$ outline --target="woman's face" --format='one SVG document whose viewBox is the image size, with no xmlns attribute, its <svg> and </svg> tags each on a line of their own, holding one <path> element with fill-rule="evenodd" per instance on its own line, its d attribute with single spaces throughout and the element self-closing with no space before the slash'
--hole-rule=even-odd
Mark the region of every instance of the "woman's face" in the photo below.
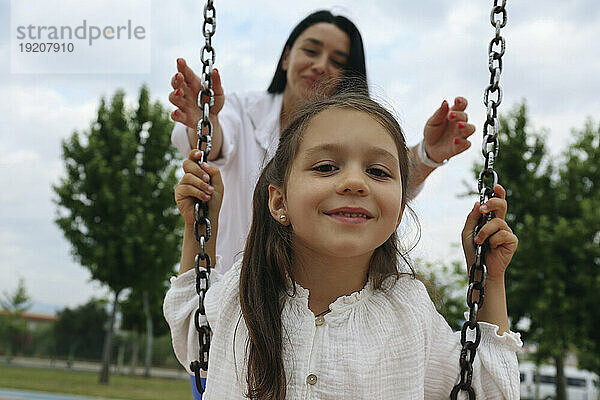
<svg viewBox="0 0 600 400">
<path fill-rule="evenodd" d="M 284 93 L 288 98 L 305 102 L 316 90 L 325 89 L 325 94 L 331 94 L 336 87 L 325 88 L 321 85 L 329 83 L 333 80 L 335 82 L 343 76 L 345 67 L 347 63 L 350 49 L 350 39 L 348 35 L 336 26 L 330 23 L 321 22 L 310 26 L 297 38 L 292 47 L 285 53 L 282 66 L 286 73 L 287 81 Z"/>
</svg>

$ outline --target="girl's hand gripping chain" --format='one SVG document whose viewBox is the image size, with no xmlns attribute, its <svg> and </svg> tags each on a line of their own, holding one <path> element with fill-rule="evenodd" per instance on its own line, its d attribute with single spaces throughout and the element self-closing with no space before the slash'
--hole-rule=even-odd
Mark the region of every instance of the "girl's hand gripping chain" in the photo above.
<svg viewBox="0 0 600 400">
<path fill-rule="evenodd" d="M 197 150 L 193 150 L 190 154 L 188 159 L 184 161 L 183 168 L 185 173 L 180 182 L 175 189 L 175 199 L 181 214 L 184 219 L 186 226 L 193 226 L 195 220 L 194 211 L 194 198 L 207 202 L 209 207 L 209 218 L 213 229 L 217 226 L 220 209 L 222 203 L 224 188 L 220 172 L 216 167 L 211 166 L 206 163 L 198 164 L 201 156 L 201 152 Z"/>
<path fill-rule="evenodd" d="M 195 210 L 194 197 L 208 203 L 208 213 L 213 237 L 206 244 L 206 252 L 212 260 L 216 260 L 216 239 L 218 232 L 218 219 L 223 197 L 224 187 L 220 172 L 218 169 L 205 163 L 197 164 L 201 157 L 201 151 L 193 150 L 190 154 L 188 160 L 185 160 L 183 166 L 185 173 L 180 182 L 175 189 L 175 199 L 180 212 L 185 221 L 185 225 L 180 268 L 180 274 L 194 268 L 194 259 L 200 250 L 199 245 L 194 234 Z"/>
<path fill-rule="evenodd" d="M 502 186 L 495 184 L 494 191 L 496 196 L 488 200 L 486 204 L 482 205 L 477 202 L 469 214 L 462 232 L 462 238 L 463 248 L 468 268 L 475 262 L 475 248 L 474 243 L 481 244 L 487 239 L 489 239 L 489 250 L 487 250 L 485 262 L 488 271 L 487 280 L 491 282 L 499 280 L 503 280 L 505 271 L 517 248 L 518 240 L 506 222 L 505 218 L 507 210 L 506 193 Z M 494 218 L 485 224 L 478 233 L 473 239 L 473 231 L 477 224 L 479 217 L 490 212 L 494 212 Z"/>
<path fill-rule="evenodd" d="M 477 316 L 477 321 L 490 323 L 498 326 L 497 334 L 501 335 L 510 330 L 508 320 L 504 276 L 505 271 L 517 248 L 518 240 L 504 219 L 507 211 L 507 203 L 505 199 L 505 190 L 499 185 L 494 185 L 494 192 L 496 197 L 489 199 L 485 205 L 475 204 L 468 216 L 462 234 L 463 247 L 468 268 L 471 268 L 475 261 L 476 252 L 474 243 L 481 244 L 487 239 L 490 247 L 485 251 L 485 263 L 487 267 L 487 278 L 484 283 L 485 295 L 485 300 Z M 482 227 L 475 238 L 473 238 L 473 230 L 477 226 L 479 217 L 492 211 L 495 216 Z"/>
</svg>

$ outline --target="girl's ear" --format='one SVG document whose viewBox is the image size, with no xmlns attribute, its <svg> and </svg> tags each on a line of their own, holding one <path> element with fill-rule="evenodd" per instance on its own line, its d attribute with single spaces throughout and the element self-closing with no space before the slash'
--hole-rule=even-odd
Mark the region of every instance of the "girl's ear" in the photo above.
<svg viewBox="0 0 600 400">
<path fill-rule="evenodd" d="M 290 48 L 288 45 L 285 50 L 283 55 L 282 62 L 282 70 L 286 72 L 289 66 L 289 58 Z"/>
<path fill-rule="evenodd" d="M 285 226 L 289 226 L 290 224 L 289 217 L 288 217 L 284 191 L 280 188 L 270 183 L 268 188 L 269 194 L 269 199 L 268 203 L 270 212 L 273 218 L 279 223 Z"/>
</svg>

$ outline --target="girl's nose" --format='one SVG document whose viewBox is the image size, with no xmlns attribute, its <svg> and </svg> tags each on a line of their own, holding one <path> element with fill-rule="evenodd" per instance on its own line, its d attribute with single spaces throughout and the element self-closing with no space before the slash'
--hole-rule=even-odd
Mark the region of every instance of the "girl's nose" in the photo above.
<svg viewBox="0 0 600 400">
<path fill-rule="evenodd" d="M 368 186 L 365 181 L 362 173 L 352 172 L 341 175 L 337 188 L 337 192 L 340 194 L 357 194 L 363 196 L 367 195 L 369 192 Z"/>
</svg>

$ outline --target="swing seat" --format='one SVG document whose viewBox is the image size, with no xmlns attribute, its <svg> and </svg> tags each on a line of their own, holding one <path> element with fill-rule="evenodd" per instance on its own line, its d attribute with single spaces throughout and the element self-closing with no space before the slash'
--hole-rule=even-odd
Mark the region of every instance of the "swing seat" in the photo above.
<svg viewBox="0 0 600 400">
<path fill-rule="evenodd" d="M 190 382 L 192 390 L 193 398 L 193 400 L 202 400 L 202 394 L 201 394 L 196 386 L 195 376 L 194 375 L 190 375 Z M 204 389 L 206 388 L 206 378 L 201 378 L 201 384 Z"/>
</svg>

